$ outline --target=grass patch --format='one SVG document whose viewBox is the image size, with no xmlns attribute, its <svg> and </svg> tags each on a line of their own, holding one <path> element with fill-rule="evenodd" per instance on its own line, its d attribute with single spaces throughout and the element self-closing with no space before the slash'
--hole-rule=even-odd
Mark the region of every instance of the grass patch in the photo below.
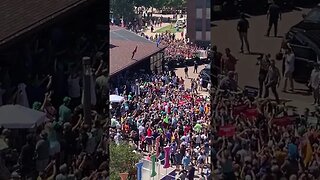
<svg viewBox="0 0 320 180">
<path fill-rule="evenodd" d="M 171 33 L 182 32 L 183 29 L 180 28 L 178 32 L 177 30 L 174 26 L 174 24 L 170 25 L 168 25 L 159 29 L 154 32 L 157 33 L 164 33 L 168 31 Z"/>
</svg>

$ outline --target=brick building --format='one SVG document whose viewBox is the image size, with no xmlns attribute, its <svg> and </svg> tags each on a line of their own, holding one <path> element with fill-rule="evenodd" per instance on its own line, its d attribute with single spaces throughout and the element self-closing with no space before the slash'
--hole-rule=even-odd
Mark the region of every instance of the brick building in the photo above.
<svg viewBox="0 0 320 180">
<path fill-rule="evenodd" d="M 187 38 L 189 38 L 190 42 L 192 42 L 202 46 L 207 46 L 210 44 L 211 38 L 211 27 L 210 23 L 211 19 L 211 0 L 188 0 L 187 3 Z"/>
</svg>

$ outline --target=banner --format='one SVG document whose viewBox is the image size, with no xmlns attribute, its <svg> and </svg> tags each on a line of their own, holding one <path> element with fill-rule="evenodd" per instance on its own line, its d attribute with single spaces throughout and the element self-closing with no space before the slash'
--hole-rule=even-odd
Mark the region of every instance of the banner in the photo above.
<svg viewBox="0 0 320 180">
<path fill-rule="evenodd" d="M 170 167 L 170 149 L 172 149 L 168 146 L 164 148 L 165 156 L 165 160 L 163 168 L 167 169 L 168 168 Z"/>
<path fill-rule="evenodd" d="M 219 136 L 226 137 L 231 137 L 235 135 L 236 129 L 234 125 L 224 125 L 226 126 L 221 126 L 219 129 L 219 133 L 218 131 Z"/>
<path fill-rule="evenodd" d="M 253 119 L 257 118 L 258 114 L 258 112 L 256 108 L 249 108 L 251 109 L 247 109 L 243 112 L 245 117 L 249 119 Z"/>
<path fill-rule="evenodd" d="M 137 180 L 142 180 L 142 172 L 143 162 L 142 161 L 136 164 L 137 170 Z"/>
<path fill-rule="evenodd" d="M 285 117 L 275 118 L 272 120 L 272 123 L 278 126 L 285 126 L 292 125 L 294 124 L 297 117 L 298 116 L 283 116 Z"/>
<path fill-rule="evenodd" d="M 157 174 L 155 168 L 156 170 L 156 155 L 152 155 L 151 158 L 152 164 L 151 173 L 151 177 L 155 177 Z"/>
</svg>

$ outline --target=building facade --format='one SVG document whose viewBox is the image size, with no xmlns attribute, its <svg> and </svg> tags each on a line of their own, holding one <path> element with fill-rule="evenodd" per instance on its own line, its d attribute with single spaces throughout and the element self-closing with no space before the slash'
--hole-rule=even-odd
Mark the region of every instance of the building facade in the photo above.
<svg viewBox="0 0 320 180">
<path fill-rule="evenodd" d="M 187 33 L 186 35 L 188 39 L 189 37 L 189 41 L 197 44 L 201 46 L 207 46 L 210 44 L 211 38 L 211 0 L 187 0 Z"/>
</svg>

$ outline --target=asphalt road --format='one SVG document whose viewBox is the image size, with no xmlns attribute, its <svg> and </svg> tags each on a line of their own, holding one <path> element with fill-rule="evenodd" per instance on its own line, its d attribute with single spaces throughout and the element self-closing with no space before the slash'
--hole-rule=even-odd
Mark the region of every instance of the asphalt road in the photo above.
<svg viewBox="0 0 320 180">
<path fill-rule="evenodd" d="M 278 53 L 281 46 L 282 38 L 289 29 L 300 21 L 302 20 L 302 14 L 308 12 L 310 9 L 303 9 L 299 10 L 296 10 L 282 14 L 282 18 L 278 26 L 278 37 L 273 37 L 273 29 L 271 30 L 270 37 L 265 37 L 268 23 L 266 15 L 252 16 L 248 18 L 250 25 L 248 36 L 251 52 L 254 52 L 250 55 L 246 54 L 239 54 L 240 46 L 240 41 L 238 33 L 236 29 L 237 25 L 238 19 L 228 20 L 221 20 L 213 22 L 214 27 L 212 27 L 212 44 L 217 45 L 219 51 L 223 53 L 225 48 L 230 48 L 233 55 L 239 59 L 236 69 L 239 75 L 239 83 L 240 87 L 247 85 L 255 87 L 258 87 L 258 72 L 259 66 L 256 65 L 258 55 L 252 55 L 258 53 L 270 53 L 274 59 L 277 52 Z M 314 109 L 311 105 L 313 98 L 304 91 L 307 89 L 305 85 L 295 83 L 296 92 L 292 93 L 285 93 L 281 92 L 283 87 L 283 80 L 278 89 L 280 99 L 289 99 L 293 101 L 287 104 L 289 105 L 296 106 L 300 111 L 307 107 Z M 277 60 L 277 66 L 281 71 L 282 62 Z M 270 97 L 273 98 L 273 95 L 270 91 Z"/>
</svg>

